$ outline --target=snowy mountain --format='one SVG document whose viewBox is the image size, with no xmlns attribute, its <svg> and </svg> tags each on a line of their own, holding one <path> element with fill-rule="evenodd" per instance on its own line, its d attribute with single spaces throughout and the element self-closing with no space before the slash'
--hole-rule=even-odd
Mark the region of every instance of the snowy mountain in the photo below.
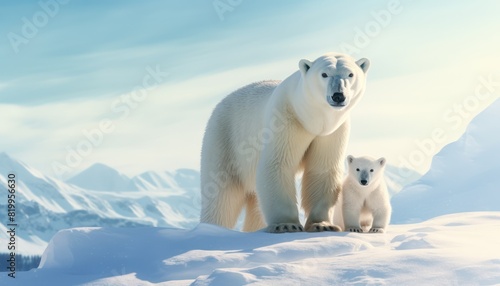
<svg viewBox="0 0 500 286">
<path fill-rule="evenodd" d="M 82 202 L 74 197 L 70 197 L 70 195 L 77 195 L 78 191 L 72 189 L 64 183 L 46 176 L 25 164 L 14 159 L 5 153 L 0 153 L 0 180 L 1 184 L 0 188 L 6 189 L 6 177 L 10 172 L 16 175 L 18 186 L 17 199 L 21 203 L 34 202 L 44 206 L 48 210 L 55 212 L 66 212 L 78 208 L 83 209 Z"/>
<path fill-rule="evenodd" d="M 187 228 L 195 226 L 199 220 L 200 202 L 199 184 L 198 171 L 182 169 L 170 174 L 166 172 L 161 174 L 149 172 L 130 179 L 109 167 L 99 164 L 91 167 L 69 181 L 80 183 L 90 188 L 99 176 L 111 175 L 107 182 L 120 182 L 115 184 L 116 188 L 111 191 L 96 188 L 88 189 L 49 177 L 4 153 L 0 153 L 0 192 L 5 193 L 6 189 L 6 176 L 10 173 L 16 174 L 18 184 L 17 191 L 17 219 L 21 229 L 18 235 L 22 245 L 20 252 L 26 254 L 40 254 L 52 236 L 59 230 L 69 228 L 81 226 L 122 227 L 157 226 Z M 5 202 L 0 202 L 0 209 L 6 209 Z M 5 230 L 5 226 L 3 220 L 0 224 L 0 230 Z M 129 186 L 125 190 L 119 186 Z"/>
<path fill-rule="evenodd" d="M 99 191 L 116 192 L 123 192 L 138 191 L 137 186 L 131 182 L 130 178 L 114 169 L 101 163 L 96 163 L 85 170 L 66 181 L 66 182 L 80 187 L 86 189 Z"/>
<path fill-rule="evenodd" d="M 471 121 L 465 133 L 456 141 L 444 147 L 434 158 L 430 169 L 421 179 L 405 188 L 392 198 L 393 212 L 392 223 L 400 223 L 421 221 L 440 215 L 460 212 L 479 211 L 500 211 L 500 138 L 497 125 L 500 121 L 500 99 L 496 101 Z"/>
<path fill-rule="evenodd" d="M 386 234 L 352 233 L 296 233 L 274 234 L 261 232 L 243 233 L 205 224 L 201 224 L 191 230 L 160 228 L 79 228 L 60 231 L 53 238 L 43 255 L 39 268 L 26 272 L 18 272 L 15 280 L 5 275 L 0 276 L 0 285 L 236 285 L 466 285 L 498 285 L 500 281 L 500 262 L 498 248 L 498 238 L 500 234 L 500 212 L 456 214 L 440 217 L 419 224 L 391 225 Z"/>
<path fill-rule="evenodd" d="M 179 169 L 173 173 L 167 172 L 157 172 L 149 171 L 130 178 L 116 170 L 106 165 L 100 163 L 96 163 L 66 181 L 68 183 L 81 188 L 89 190 L 117 193 L 129 192 L 146 191 L 175 190 L 190 190 L 199 189 L 200 180 L 198 171 L 187 169 Z"/>
</svg>

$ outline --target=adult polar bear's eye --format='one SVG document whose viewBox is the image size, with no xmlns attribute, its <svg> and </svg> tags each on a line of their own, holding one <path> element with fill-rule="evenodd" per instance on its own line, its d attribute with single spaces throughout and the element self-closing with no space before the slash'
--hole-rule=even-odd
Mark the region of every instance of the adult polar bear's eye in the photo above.
<svg viewBox="0 0 500 286">
<path fill-rule="evenodd" d="M 373 172 L 375 170 L 371 169 L 370 168 L 370 172 Z"/>
<path fill-rule="evenodd" d="M 351 73 L 350 72 L 349 77 L 353 77 L 354 75 L 355 74 Z"/>
<path fill-rule="evenodd" d="M 355 170 L 359 172 L 361 170 L 358 168 Z"/>
<path fill-rule="evenodd" d="M 329 76 L 325 73 L 322 73 L 322 77 L 325 78 Z"/>
</svg>

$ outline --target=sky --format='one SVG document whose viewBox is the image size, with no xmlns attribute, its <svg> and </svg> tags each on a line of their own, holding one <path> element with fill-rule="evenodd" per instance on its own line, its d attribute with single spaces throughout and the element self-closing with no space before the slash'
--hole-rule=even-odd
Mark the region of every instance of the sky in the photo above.
<svg viewBox="0 0 500 286">
<path fill-rule="evenodd" d="M 461 135 L 470 120 L 500 95 L 500 40 L 498 36 L 500 3 L 495 1 L 362 1 L 337 3 L 333 1 L 269 1 L 227 0 L 201 1 L 91 1 L 44 0 L 40 1 L 12 1 L 3 3 L 0 15 L 1 54 L 0 85 L 0 149 L 49 175 L 68 178 L 99 161 L 132 176 L 150 170 L 199 169 L 201 143 L 206 123 L 215 105 L 230 92 L 252 82 L 267 79 L 283 79 L 297 70 L 300 58 L 312 60 L 327 52 L 333 51 L 349 53 L 356 58 L 367 57 L 371 62 L 365 96 L 353 111 L 348 153 L 357 156 L 386 157 L 389 164 L 414 169 L 422 173 L 427 170 L 435 153 Z"/>
</svg>

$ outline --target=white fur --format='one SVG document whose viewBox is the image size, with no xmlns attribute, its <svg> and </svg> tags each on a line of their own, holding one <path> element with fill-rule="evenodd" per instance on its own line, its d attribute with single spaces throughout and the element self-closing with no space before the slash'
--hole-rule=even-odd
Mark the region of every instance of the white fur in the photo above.
<svg viewBox="0 0 500 286">
<path fill-rule="evenodd" d="M 277 81 L 266 81 L 250 84 L 230 94 L 217 105 L 207 125 L 203 142 L 201 164 L 201 183 L 202 201 L 201 222 L 216 224 L 233 229 L 242 208 L 246 208 L 244 231 L 252 231 L 267 226 L 269 232 L 303 231 L 299 221 L 295 188 L 295 175 L 303 170 L 302 202 L 307 218 L 306 231 L 339 230 L 331 222 L 331 211 L 340 190 L 343 171 L 343 159 L 349 133 L 349 112 L 363 95 L 365 87 L 365 74 L 369 66 L 369 61 L 365 59 L 356 62 L 348 55 L 329 53 L 312 62 L 301 60 L 299 64 L 300 69 L 281 82 Z M 331 90 L 340 87 L 334 83 L 341 83 L 346 98 L 345 106 L 331 106 Z M 327 78 L 322 78 L 321 73 L 329 73 Z"/>
<path fill-rule="evenodd" d="M 334 222 L 340 225 L 343 230 L 355 232 L 361 232 L 365 231 L 372 232 L 385 232 L 390 220 L 392 210 L 386 184 L 384 179 L 385 159 L 381 158 L 377 160 L 367 157 L 354 158 L 353 156 L 348 156 L 348 174 L 343 183 L 341 197 L 340 195 L 334 213 Z"/>
</svg>

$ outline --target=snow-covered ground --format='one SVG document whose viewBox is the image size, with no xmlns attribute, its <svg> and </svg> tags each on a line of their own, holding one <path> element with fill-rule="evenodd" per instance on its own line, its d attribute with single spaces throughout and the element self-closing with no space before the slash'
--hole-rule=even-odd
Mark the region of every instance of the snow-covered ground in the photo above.
<svg viewBox="0 0 500 286">
<path fill-rule="evenodd" d="M 416 224 L 391 225 L 386 234 L 352 233 L 303 233 L 271 234 L 262 232 L 244 233 L 202 224 L 191 230 L 160 228 L 80 228 L 60 231 L 51 241 L 43 256 L 40 269 L 18 273 L 15 280 L 4 275 L 0 277 L 0 285 L 218 285 L 397 285 L 491 285 L 500 283 L 500 212 L 478 212 L 447 215 Z"/>
</svg>

